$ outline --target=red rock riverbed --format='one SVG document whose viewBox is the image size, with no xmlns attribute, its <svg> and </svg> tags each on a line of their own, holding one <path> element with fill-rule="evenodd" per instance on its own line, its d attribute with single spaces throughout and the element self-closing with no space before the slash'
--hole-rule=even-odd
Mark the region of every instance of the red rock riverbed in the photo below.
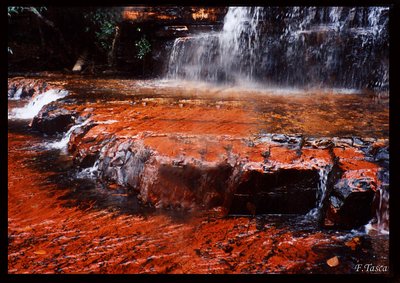
<svg viewBox="0 0 400 283">
<path fill-rule="evenodd" d="M 355 273 L 354 264 L 371 264 L 388 267 L 388 236 L 370 235 L 344 230 L 324 230 L 302 216 L 290 215 L 224 216 L 216 209 L 188 213 L 148 207 L 137 201 L 129 191 L 114 184 L 100 185 L 94 181 L 77 181 L 72 177 L 75 171 L 70 153 L 44 150 L 45 137 L 27 126 L 26 122 L 9 120 L 8 143 L 8 273 Z M 260 163 L 264 158 L 259 154 L 265 151 L 262 144 L 247 145 L 261 131 L 287 134 L 302 133 L 307 135 L 336 137 L 351 134 L 367 138 L 374 137 L 377 148 L 388 136 L 388 108 L 369 97 L 351 94 L 309 93 L 301 95 L 266 94 L 261 91 L 242 91 L 224 88 L 197 88 L 193 86 L 161 86 L 146 82 L 115 79 L 95 79 L 76 77 L 56 77 L 45 78 L 49 82 L 71 91 L 70 97 L 76 99 L 71 103 L 63 103 L 63 108 L 91 114 L 91 119 L 98 122 L 116 120 L 109 124 L 98 124 L 85 134 L 86 143 L 80 145 L 80 149 L 91 146 L 108 134 L 123 138 L 141 135 L 145 145 L 163 156 L 176 157 L 183 154 L 208 163 L 223 160 L 227 148 L 244 158 Z M 334 152 L 349 176 L 361 174 L 375 178 L 379 165 L 365 160 L 363 155 L 353 147 L 334 148 Z M 327 149 L 304 149 L 299 157 L 294 150 L 274 145 L 270 151 L 269 162 L 291 164 L 311 157 L 321 160 L 331 160 Z M 21 102 L 10 102 L 9 108 L 15 107 Z M 360 111 L 368 100 L 370 106 Z"/>
</svg>

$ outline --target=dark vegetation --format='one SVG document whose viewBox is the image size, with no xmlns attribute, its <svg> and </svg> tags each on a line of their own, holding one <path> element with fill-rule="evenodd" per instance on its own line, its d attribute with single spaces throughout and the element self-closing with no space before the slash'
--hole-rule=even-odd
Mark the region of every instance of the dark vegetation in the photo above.
<svg viewBox="0 0 400 283">
<path fill-rule="evenodd" d="M 120 35 L 120 26 L 122 19 L 122 8 L 118 7 L 109 8 L 73 7 L 54 8 L 50 7 L 8 7 L 8 72 L 56 71 L 57 70 L 72 71 L 78 60 L 81 59 L 82 67 L 80 71 L 84 73 L 92 73 L 111 72 L 116 68 L 117 52 L 116 48 Z M 151 51 L 151 43 L 149 38 L 139 25 L 135 28 L 134 43 L 130 48 L 135 55 L 133 64 L 139 74 L 145 75 L 145 61 Z"/>
</svg>

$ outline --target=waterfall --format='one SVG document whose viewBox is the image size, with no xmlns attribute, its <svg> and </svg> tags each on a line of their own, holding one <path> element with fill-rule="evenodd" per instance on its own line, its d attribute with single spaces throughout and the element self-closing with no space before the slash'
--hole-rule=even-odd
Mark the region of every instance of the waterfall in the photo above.
<svg viewBox="0 0 400 283">
<path fill-rule="evenodd" d="M 385 187 L 380 188 L 379 193 L 380 197 L 379 200 L 379 206 L 376 212 L 377 222 L 377 229 L 380 233 L 384 234 L 388 234 L 389 232 L 389 195 L 388 186 L 383 186 Z"/>
<path fill-rule="evenodd" d="M 220 64 L 222 65 L 224 70 L 236 70 L 236 76 L 239 76 L 247 80 L 252 80 L 257 66 L 257 56 L 256 52 L 261 48 L 259 23 L 262 19 L 263 13 L 263 7 L 257 7 L 249 8 L 245 7 L 234 7 L 229 9 L 225 17 L 223 29 L 219 37 L 220 45 Z"/>
<path fill-rule="evenodd" d="M 389 233 L 389 185 L 383 185 L 378 188 L 379 203 L 375 213 L 375 217 L 367 224 L 364 226 L 365 232 L 369 234 L 370 232 L 374 231 L 379 234 L 388 235 Z"/>
<path fill-rule="evenodd" d="M 193 80 L 220 81 L 228 81 L 234 79 L 244 79 L 251 80 L 255 71 L 257 57 L 255 51 L 261 47 L 260 42 L 258 24 L 262 16 L 263 7 L 230 7 L 225 17 L 223 31 L 219 32 L 202 33 L 194 36 L 189 37 L 177 38 L 174 42 L 169 60 L 167 77 L 175 79 L 182 78 Z"/>
<path fill-rule="evenodd" d="M 55 89 L 51 89 L 34 97 L 25 107 L 13 109 L 11 113 L 9 114 L 9 118 L 14 119 L 31 119 L 35 117 L 39 112 L 42 108 L 44 106 L 50 103 L 59 99 L 63 98 L 68 95 L 68 91 L 64 90 Z"/>
<path fill-rule="evenodd" d="M 309 212 L 307 214 L 308 217 L 315 219 L 319 217 L 321 209 L 322 209 L 324 200 L 325 200 L 326 196 L 327 185 L 329 173 L 331 172 L 333 166 L 330 164 L 320 168 L 319 173 L 319 181 L 316 196 L 316 207 L 314 208 Z"/>
<path fill-rule="evenodd" d="M 167 78 L 195 80 L 224 83 L 239 83 L 243 81 L 253 81 L 271 85 L 290 86 L 349 88 L 359 88 L 388 89 L 389 72 L 388 7 L 292 7 L 288 8 L 278 7 L 230 7 L 224 19 L 222 31 L 195 34 L 185 37 L 175 38 L 168 63 Z"/>
<path fill-rule="evenodd" d="M 48 143 L 47 146 L 52 149 L 57 149 L 66 150 L 71 136 L 75 129 L 82 127 L 88 124 L 91 120 L 92 119 L 86 119 L 85 121 L 79 124 L 77 124 L 73 126 L 65 133 L 60 141 L 57 141 L 52 143 Z"/>
<path fill-rule="evenodd" d="M 207 81 L 213 81 L 217 80 L 218 72 L 215 68 L 216 66 L 214 63 L 218 50 L 214 48 L 218 45 L 218 35 L 215 33 L 203 33 L 193 37 L 189 37 L 177 38 L 174 42 L 169 61 L 167 78 L 173 79 L 184 78 L 188 80 L 198 80 L 201 78 Z"/>
<path fill-rule="evenodd" d="M 78 172 L 76 176 L 79 179 L 88 179 L 86 178 L 92 179 L 96 179 L 98 175 L 98 172 L 100 160 L 98 158 L 93 165 L 92 167 L 85 168 Z"/>
</svg>

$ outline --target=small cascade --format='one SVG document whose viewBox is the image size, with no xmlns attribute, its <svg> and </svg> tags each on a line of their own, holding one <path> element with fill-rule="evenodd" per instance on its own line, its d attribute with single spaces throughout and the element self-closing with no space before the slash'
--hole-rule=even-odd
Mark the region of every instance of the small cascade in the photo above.
<svg viewBox="0 0 400 283">
<path fill-rule="evenodd" d="M 319 182 L 317 191 L 316 196 L 316 207 L 311 210 L 306 216 L 315 219 L 319 217 L 320 215 L 321 210 L 323 206 L 323 203 L 326 197 L 326 193 L 328 180 L 329 173 L 331 172 L 333 166 L 330 164 L 320 168 L 319 173 Z"/>
<path fill-rule="evenodd" d="M 226 83 L 258 82 L 275 86 L 349 88 L 368 88 L 388 91 L 389 73 L 388 7 L 292 7 L 288 8 L 278 7 L 229 7 L 222 30 L 218 32 L 201 33 L 175 39 L 168 63 L 167 78 Z"/>
<path fill-rule="evenodd" d="M 333 166 L 330 164 L 323 167 L 319 170 L 320 181 L 319 182 L 317 193 L 317 206 L 320 207 L 322 206 L 322 203 L 325 198 L 327 188 L 328 176 L 331 171 Z"/>
<path fill-rule="evenodd" d="M 377 233 L 383 235 L 389 235 L 389 185 L 383 185 L 378 190 L 379 198 L 379 202 L 376 211 L 375 219 L 374 217 L 369 223 L 364 226 L 365 232 L 368 234 L 373 233 Z"/>
<path fill-rule="evenodd" d="M 92 167 L 85 168 L 78 172 L 76 176 L 79 179 L 95 179 L 99 176 L 98 175 L 99 164 L 100 162 L 98 158 L 93 165 Z"/>
<path fill-rule="evenodd" d="M 92 119 L 86 119 L 85 121 L 79 124 L 77 124 L 73 126 L 65 133 L 60 141 L 57 141 L 52 143 L 48 143 L 47 146 L 52 149 L 60 149 L 65 151 L 66 150 L 71 136 L 75 129 L 82 127 L 88 124 L 91 120 Z"/>
<path fill-rule="evenodd" d="M 39 112 L 42 108 L 44 106 L 50 103 L 59 99 L 63 98 L 69 94 L 69 92 L 65 90 L 51 89 L 34 97 L 27 105 L 21 108 L 17 108 L 12 110 L 8 117 L 11 119 L 31 119 L 35 117 Z"/>
<path fill-rule="evenodd" d="M 14 96 L 7 98 L 10 100 L 19 100 L 21 99 L 22 91 L 23 93 L 23 89 L 22 87 L 18 89 L 17 90 L 14 95 Z"/>
<path fill-rule="evenodd" d="M 376 213 L 377 221 L 377 229 L 379 233 L 384 234 L 389 234 L 389 188 L 388 186 L 384 186 L 380 188 L 379 193 L 380 198 L 379 199 L 379 206 Z"/>
</svg>

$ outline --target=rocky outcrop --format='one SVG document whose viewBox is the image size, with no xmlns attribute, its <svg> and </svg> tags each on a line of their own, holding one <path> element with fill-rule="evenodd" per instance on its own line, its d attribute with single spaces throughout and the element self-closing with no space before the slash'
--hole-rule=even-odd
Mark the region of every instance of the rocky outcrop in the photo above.
<svg viewBox="0 0 400 283">
<path fill-rule="evenodd" d="M 21 77 L 8 78 L 8 99 L 16 99 L 14 100 L 28 98 L 46 91 L 52 87 L 48 83 L 43 80 L 39 79 L 29 79 Z"/>
<path fill-rule="evenodd" d="M 372 218 L 377 204 L 382 197 L 378 192 L 389 183 L 387 172 L 389 159 L 387 139 L 352 137 L 311 137 L 305 134 L 264 133 L 260 130 L 265 126 L 248 100 L 235 100 L 225 104 L 216 100 L 213 94 L 212 99 L 201 97 L 186 99 L 171 97 L 133 99 L 134 101 L 107 100 L 93 105 L 93 100 L 87 103 L 72 103 L 75 99 L 53 102 L 44 107 L 32 122 L 32 126 L 46 133 L 68 132 L 69 143 L 68 148 L 76 166 L 83 172 L 87 169 L 112 188 L 119 186 L 138 196 L 141 201 L 155 207 L 189 211 L 216 210 L 225 215 L 229 213 L 253 215 L 267 213 L 305 214 L 315 209 L 320 212 L 320 223 L 326 228 L 354 228 L 364 224 Z"/>
<path fill-rule="evenodd" d="M 388 170 L 388 157 L 385 153 L 387 150 L 387 141 L 373 139 L 363 140 L 359 138 L 353 138 L 351 144 L 343 145 L 340 147 L 336 147 L 332 150 L 338 159 L 340 168 L 343 173 L 340 179 L 334 185 L 329 195 L 326 210 L 326 215 L 323 224 L 326 227 L 351 228 L 366 224 L 375 214 L 376 208 L 380 193 L 383 184 L 380 175 Z"/>
<path fill-rule="evenodd" d="M 33 119 L 31 123 L 31 127 L 40 131 L 44 133 L 49 134 L 62 133 L 67 131 L 73 125 L 74 125 L 77 114 L 75 111 L 68 110 L 63 108 L 56 102 L 51 102 L 53 103 L 48 104 L 42 108 L 38 114 Z"/>
<path fill-rule="evenodd" d="M 102 179 L 128 188 L 137 193 L 142 201 L 160 208 L 192 210 L 222 208 L 225 213 L 238 214 L 276 213 L 303 214 L 318 206 L 318 195 L 322 185 L 320 171 L 337 160 L 340 167 L 340 179 L 331 177 L 334 183 L 325 182 L 327 194 L 323 209 L 322 226 L 334 228 L 353 228 L 367 223 L 373 216 L 373 201 L 377 186 L 377 164 L 366 161 L 363 152 L 353 146 L 355 138 L 332 139 L 328 138 L 309 139 L 298 135 L 264 135 L 252 141 L 240 139 L 234 140 L 221 137 L 216 140 L 209 138 L 205 141 L 193 136 L 156 136 L 144 133 L 134 138 L 124 138 L 104 133 L 97 136 L 96 125 L 74 134 L 80 138 L 71 138 L 70 148 L 75 150 L 75 161 L 85 167 L 92 166 L 97 161 L 98 176 Z M 159 144 L 170 145 L 171 141 L 178 150 L 171 154 L 160 151 Z M 183 149 L 184 144 L 197 151 L 188 152 L 188 148 Z M 375 144 L 372 139 L 365 147 Z M 206 145 L 207 149 L 201 146 Z"/>
<path fill-rule="evenodd" d="M 374 179 L 367 177 L 362 178 L 352 179 L 341 179 L 335 186 L 329 198 L 329 207 L 326 214 L 324 225 L 327 226 L 333 226 L 343 228 L 352 228 L 366 224 L 373 216 L 372 203 L 376 189 L 376 184 Z"/>
<path fill-rule="evenodd" d="M 167 7 L 159 6 L 153 7 L 125 7 L 122 14 L 123 21 L 138 23 L 144 23 L 149 22 L 161 24 L 212 24 L 216 22 L 222 22 L 228 7 L 181 7 L 173 6 Z"/>
</svg>

